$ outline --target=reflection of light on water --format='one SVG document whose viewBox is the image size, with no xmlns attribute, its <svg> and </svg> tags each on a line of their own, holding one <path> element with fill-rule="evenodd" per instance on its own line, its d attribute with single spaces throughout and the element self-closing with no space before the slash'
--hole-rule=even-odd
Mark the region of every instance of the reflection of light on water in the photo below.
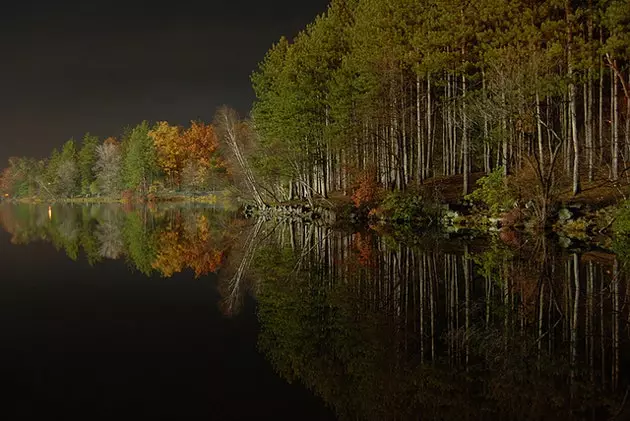
<svg viewBox="0 0 630 421">
<path fill-rule="evenodd" d="M 52 218 L 52 209 L 50 205 L 48 208 L 48 215 L 50 221 Z"/>
</svg>

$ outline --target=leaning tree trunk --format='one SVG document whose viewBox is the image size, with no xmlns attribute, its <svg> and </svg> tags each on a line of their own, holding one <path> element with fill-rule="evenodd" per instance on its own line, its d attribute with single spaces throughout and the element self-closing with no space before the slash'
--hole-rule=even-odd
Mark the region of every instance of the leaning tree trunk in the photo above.
<svg viewBox="0 0 630 421">
<path fill-rule="evenodd" d="M 235 111 L 227 108 L 221 108 L 217 115 L 219 126 L 223 131 L 223 136 L 226 143 L 235 157 L 239 166 L 243 172 L 246 183 L 251 192 L 256 204 L 260 207 L 264 207 L 265 203 L 259 190 L 252 171 L 247 159 L 244 154 L 240 145 L 241 140 L 239 137 L 239 122 Z"/>
</svg>

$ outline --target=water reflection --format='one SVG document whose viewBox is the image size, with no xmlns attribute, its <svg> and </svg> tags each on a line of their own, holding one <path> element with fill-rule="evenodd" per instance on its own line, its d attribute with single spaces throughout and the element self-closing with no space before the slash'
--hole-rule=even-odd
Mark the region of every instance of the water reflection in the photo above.
<svg viewBox="0 0 630 421">
<path fill-rule="evenodd" d="M 83 206 L 61 205 L 50 207 L 35 205 L 4 205 L 0 209 L 0 222 L 5 230 L 12 235 L 12 244 L 24 244 L 36 241 L 49 241 L 59 250 L 63 250 L 72 260 L 78 260 L 81 251 L 91 265 L 95 264 L 104 259 L 126 259 L 132 267 L 148 275 L 155 273 L 168 277 L 188 269 L 192 270 L 196 277 L 216 272 L 221 266 L 230 243 L 230 235 L 238 225 L 229 213 L 201 207 L 192 208 L 174 207 L 164 209 L 136 208 L 123 209 L 120 205 L 97 205 Z"/>
<path fill-rule="evenodd" d="M 258 345 L 287 380 L 300 380 L 329 403 L 343 419 L 555 419 L 561 415 L 570 419 L 600 419 L 621 414 L 627 383 L 623 373 L 628 360 L 623 358 L 628 339 L 627 280 L 613 255 L 602 253 L 564 254 L 545 238 L 523 242 L 501 240 L 448 242 L 428 239 L 411 248 L 369 233 L 341 233 L 321 227 L 292 224 L 278 226 L 255 257 L 259 317 L 263 326 Z"/>
<path fill-rule="evenodd" d="M 248 293 L 257 299 L 260 324 L 259 347 L 281 376 L 291 382 L 301 382 L 330 405 L 341 419 L 558 419 L 623 419 L 626 414 L 629 318 L 626 270 L 615 255 L 599 251 L 564 251 L 550 238 L 521 239 L 505 233 L 497 238 L 452 241 L 426 235 L 410 247 L 374 231 L 348 232 L 296 221 L 243 221 L 228 213 L 201 208 L 131 209 L 103 205 L 87 207 L 54 206 L 49 220 L 46 206 L 2 206 L 1 222 L 16 244 L 39 240 L 49 241 L 75 260 L 82 252 L 91 263 L 124 257 L 137 270 L 169 276 L 188 269 L 198 276 L 220 270 L 219 286 L 224 314 L 235 314 Z"/>
</svg>

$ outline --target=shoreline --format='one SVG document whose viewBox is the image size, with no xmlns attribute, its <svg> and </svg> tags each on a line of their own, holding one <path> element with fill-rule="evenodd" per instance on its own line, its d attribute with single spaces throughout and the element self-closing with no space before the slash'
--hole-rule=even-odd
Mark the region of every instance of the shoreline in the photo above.
<svg viewBox="0 0 630 421">
<path fill-rule="evenodd" d="M 544 227 L 535 225 L 531 214 L 525 206 L 519 206 L 497 215 L 494 215 L 460 199 L 437 202 L 422 199 L 418 192 L 390 193 L 390 197 L 373 201 L 369 206 L 356 206 L 348 195 L 326 199 L 320 198 L 314 199 L 309 203 L 303 200 L 266 204 L 262 208 L 250 202 L 242 202 L 226 191 L 212 193 L 155 195 L 151 197 L 127 199 L 120 197 L 82 197 L 47 199 L 39 197 L 13 198 L 3 198 L 0 202 L 37 205 L 68 204 L 78 205 L 97 204 L 119 204 L 142 205 L 188 203 L 215 205 L 230 202 L 247 218 L 257 217 L 285 220 L 299 219 L 303 221 L 331 226 L 350 226 L 367 228 L 386 233 L 403 242 L 413 242 L 428 232 L 443 235 L 476 237 L 509 233 L 527 237 L 553 234 L 569 247 L 573 245 L 593 247 L 613 251 L 615 240 L 625 238 L 625 232 L 615 225 L 620 213 L 626 208 L 623 200 L 607 198 L 599 205 L 595 203 L 583 203 L 573 198 L 553 204 L 554 209 Z"/>
</svg>

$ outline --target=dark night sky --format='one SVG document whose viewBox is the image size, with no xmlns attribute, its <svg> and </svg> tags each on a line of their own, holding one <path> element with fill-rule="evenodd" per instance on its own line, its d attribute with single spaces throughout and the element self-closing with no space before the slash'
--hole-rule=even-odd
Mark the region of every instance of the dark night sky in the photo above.
<svg viewBox="0 0 630 421">
<path fill-rule="evenodd" d="M 123 127 L 144 120 L 164 120 L 183 125 L 192 119 L 211 120 L 216 108 L 222 104 L 231 105 L 244 115 L 249 111 L 253 98 L 249 77 L 270 46 L 283 35 L 291 38 L 318 14 L 325 10 L 328 0 L 251 0 L 203 1 L 181 0 L 168 2 L 120 0 L 96 2 L 87 1 L 14 0 L 0 4 L 0 168 L 5 166 L 8 156 L 21 155 L 44 157 L 53 148 L 71 137 L 78 139 L 87 131 L 102 137 L 119 134 Z"/>
</svg>

